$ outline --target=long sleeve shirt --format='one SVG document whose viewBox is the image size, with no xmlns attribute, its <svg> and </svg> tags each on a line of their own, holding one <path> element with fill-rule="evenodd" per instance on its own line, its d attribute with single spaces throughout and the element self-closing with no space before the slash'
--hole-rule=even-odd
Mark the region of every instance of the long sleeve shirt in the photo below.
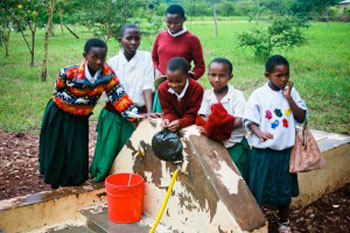
<svg viewBox="0 0 350 233">
<path fill-rule="evenodd" d="M 182 57 L 186 59 L 190 65 L 193 60 L 194 66 L 192 70 L 195 74 L 194 79 L 198 79 L 204 74 L 205 70 L 205 65 L 203 57 L 203 52 L 201 44 L 199 38 L 190 32 L 188 31 L 183 34 L 176 37 L 172 37 L 167 30 L 166 30 L 159 33 L 154 43 L 152 53 L 152 57 L 154 68 L 159 70 L 163 74 L 165 74 L 168 61 L 174 57 Z"/>
<path fill-rule="evenodd" d="M 164 117 L 164 119 L 169 119 L 170 121 L 179 120 L 180 122 L 181 128 L 184 128 L 195 123 L 196 116 L 201 104 L 203 96 L 203 90 L 202 86 L 192 79 L 188 79 L 189 83 L 185 93 L 182 98 L 179 99 L 178 96 L 172 93 L 167 81 L 163 82 L 159 87 L 158 92 L 159 90 L 159 99 Z"/>
</svg>

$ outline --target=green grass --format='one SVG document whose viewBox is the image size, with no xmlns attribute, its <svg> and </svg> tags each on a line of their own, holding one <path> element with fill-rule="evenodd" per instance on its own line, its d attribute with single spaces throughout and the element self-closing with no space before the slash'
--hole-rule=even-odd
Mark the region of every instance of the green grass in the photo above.
<svg viewBox="0 0 350 233">
<path fill-rule="evenodd" d="M 305 32 L 309 43 L 289 51 L 273 51 L 284 55 L 289 60 L 291 67 L 291 78 L 302 97 L 306 102 L 310 110 L 309 119 L 312 128 L 322 130 L 339 133 L 350 134 L 350 39 L 350 23 L 315 23 Z M 81 62 L 84 42 L 92 35 L 86 30 L 80 27 L 77 32 L 81 38 L 77 40 L 65 30 L 65 38 L 61 37 L 58 28 L 55 37 L 50 38 L 48 73 L 49 77 L 46 83 L 40 81 L 44 31 L 38 31 L 36 46 L 35 67 L 30 69 L 30 56 L 20 34 L 12 33 L 11 38 L 10 57 L 4 58 L 4 48 L 0 48 L 0 128 L 9 131 L 23 131 L 31 128 L 36 129 L 40 128 L 42 114 L 45 107 L 52 94 L 56 76 L 62 67 Z M 256 88 L 264 83 L 264 62 L 256 59 L 250 49 L 242 49 L 237 46 L 236 34 L 258 25 L 254 23 L 250 23 L 239 20 L 230 19 L 218 22 L 219 37 L 215 38 L 213 21 L 197 21 L 187 22 L 187 26 L 192 32 L 200 37 L 203 47 L 206 64 L 215 57 L 225 57 L 231 60 L 234 66 L 234 77 L 231 82 L 235 87 L 242 90 L 246 97 Z M 155 36 L 143 38 L 140 49 L 150 51 Z M 117 53 L 118 47 L 116 40 L 112 39 L 108 42 L 109 48 L 109 58 Z M 200 81 L 205 88 L 209 88 L 208 78 L 205 74 Z M 92 119 L 97 119 L 102 103 L 95 110 Z M 268 23 L 260 23 L 258 27 L 266 27 Z"/>
</svg>

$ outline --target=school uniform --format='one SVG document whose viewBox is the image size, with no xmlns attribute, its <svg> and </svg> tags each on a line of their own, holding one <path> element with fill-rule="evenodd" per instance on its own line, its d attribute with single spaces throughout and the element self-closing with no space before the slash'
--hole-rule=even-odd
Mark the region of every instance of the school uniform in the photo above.
<svg viewBox="0 0 350 233">
<path fill-rule="evenodd" d="M 129 139 L 134 130 L 133 124 L 120 116 L 119 112 L 115 111 L 108 99 L 104 98 L 106 104 L 99 117 L 97 128 L 98 135 L 94 158 L 90 170 L 91 177 L 96 178 L 95 182 L 101 181 L 107 176 L 115 158 Z M 136 51 L 135 55 L 128 61 L 125 57 L 123 49 L 118 54 L 110 59 L 108 63 L 114 71 L 125 91 L 136 106 L 141 110 L 145 109 L 145 103 L 143 93 L 144 90 L 150 90 L 154 91 L 154 71 L 150 53 L 143 51 Z"/>
<path fill-rule="evenodd" d="M 180 128 L 184 128 L 191 125 L 195 123 L 196 116 L 201 104 L 203 96 L 203 89 L 201 85 L 192 79 L 187 79 L 186 83 L 184 88 L 180 94 L 178 94 L 168 85 L 168 81 L 164 81 L 158 88 L 159 94 L 159 99 L 161 106 L 162 111 L 164 115 L 162 119 L 169 119 L 170 122 L 176 120 L 180 120 Z"/>
<path fill-rule="evenodd" d="M 194 66 L 192 70 L 195 74 L 194 79 L 196 80 L 200 78 L 204 73 L 205 69 L 202 46 L 198 37 L 187 30 L 185 25 L 182 30 L 173 35 L 169 30 L 165 30 L 159 33 L 156 38 L 153 46 L 152 53 L 152 58 L 155 70 L 156 68 L 164 75 L 166 74 L 166 70 L 167 64 L 170 59 L 174 57 L 182 57 L 187 60 L 190 65 L 193 60 Z M 153 112 L 161 112 L 160 105 L 158 99 L 158 93 L 156 90 L 153 106 Z"/>
<path fill-rule="evenodd" d="M 274 138 L 262 142 L 255 134 L 251 133 L 248 139 L 253 146 L 252 155 L 250 163 L 249 186 L 259 205 L 266 204 L 276 205 L 280 206 L 285 205 L 289 205 L 291 201 L 291 197 L 296 197 L 299 193 L 297 174 L 289 174 L 289 162 L 291 149 L 295 142 L 295 132 L 296 122 L 289 105 L 281 90 L 277 91 L 272 90 L 267 82 L 265 85 L 255 90 L 248 99 L 244 114 L 244 124 L 247 128 L 251 123 L 257 124 L 262 132 L 272 134 Z M 307 108 L 305 103 L 301 98 L 299 94 L 293 86 L 291 92 L 291 96 L 299 108 L 307 112 Z"/>
<path fill-rule="evenodd" d="M 245 130 L 243 126 L 233 130 L 229 139 L 222 142 L 227 149 L 232 159 L 245 180 L 247 181 L 248 175 L 248 164 L 250 156 L 250 152 L 249 145 L 245 137 Z M 236 89 L 232 85 L 228 85 L 228 93 L 224 96 L 220 102 L 223 106 L 227 112 L 229 114 L 235 117 L 243 118 L 244 111 L 246 102 L 244 96 L 242 92 Z M 201 107 L 198 113 L 200 115 L 204 115 L 208 116 L 210 113 L 210 109 L 212 105 L 218 103 L 218 101 L 214 92 L 214 89 L 210 89 L 205 91 Z"/>
<path fill-rule="evenodd" d="M 40 173 L 44 175 L 44 182 L 56 189 L 59 185 L 64 186 L 79 185 L 85 182 L 88 178 L 88 136 L 89 132 L 88 123 L 88 118 L 92 113 L 93 109 L 104 90 L 107 94 L 114 108 L 125 118 L 131 120 L 128 115 L 128 111 L 137 113 L 138 111 L 124 91 L 112 70 L 107 64 L 103 64 L 103 68 L 92 77 L 89 72 L 86 59 L 81 64 L 62 69 L 56 82 L 56 86 L 53 98 L 49 102 L 45 110 L 43 118 L 40 136 L 39 153 Z"/>
</svg>

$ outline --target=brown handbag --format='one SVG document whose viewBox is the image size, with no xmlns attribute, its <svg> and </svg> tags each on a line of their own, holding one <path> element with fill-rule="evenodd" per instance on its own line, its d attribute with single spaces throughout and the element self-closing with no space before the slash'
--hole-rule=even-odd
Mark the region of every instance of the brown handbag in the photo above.
<svg viewBox="0 0 350 233">
<path fill-rule="evenodd" d="M 289 172 L 292 173 L 306 172 L 309 171 L 322 168 L 326 165 L 326 161 L 322 156 L 319 148 L 314 137 L 313 136 L 306 121 L 301 129 L 296 128 L 295 144 L 292 149 L 290 160 L 290 165 Z"/>
</svg>

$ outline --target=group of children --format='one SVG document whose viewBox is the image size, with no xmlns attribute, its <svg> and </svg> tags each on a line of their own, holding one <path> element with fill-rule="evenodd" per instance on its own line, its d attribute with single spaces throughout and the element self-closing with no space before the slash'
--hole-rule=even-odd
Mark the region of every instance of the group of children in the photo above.
<svg viewBox="0 0 350 233">
<path fill-rule="evenodd" d="M 106 103 L 99 117 L 97 128 L 98 136 L 94 158 L 90 170 L 91 177 L 98 181 L 103 180 L 107 175 L 115 157 L 128 140 L 134 130 L 137 114 L 144 114 L 145 118 L 153 117 L 151 108 L 160 104 L 161 108 L 153 111 L 162 111 L 162 127 L 172 131 L 177 131 L 195 123 L 196 119 L 199 115 L 207 119 L 214 104 L 220 103 L 230 116 L 234 117 L 232 132 L 223 143 L 252 192 L 259 205 L 269 204 L 278 206 L 280 211 L 280 232 L 290 232 L 288 215 L 291 198 L 299 194 L 297 176 L 289 173 L 289 161 L 291 149 L 295 140 L 295 123 L 305 121 L 307 109 L 304 102 L 289 80 L 289 62 L 278 54 L 269 58 L 265 66 L 265 77 L 267 81 L 263 86 L 253 91 L 247 102 L 242 92 L 234 88 L 229 82 L 233 78 L 231 61 L 224 58 L 217 58 L 211 61 L 208 67 L 208 77 L 212 88 L 204 92 L 202 86 L 195 80 L 201 77 L 205 70 L 202 48 L 198 38 L 189 32 L 183 25 L 185 18 L 183 8 L 177 4 L 168 8 L 166 15 L 168 29 L 158 35 L 152 53 L 137 50 L 141 40 L 139 28 L 133 24 L 124 25 L 120 32 L 119 41 L 123 49 L 106 63 L 107 47 L 105 42 L 96 38 L 88 40 L 84 49 L 84 60 L 81 64 L 62 69 L 57 80 L 53 99 L 49 101 L 44 113 L 40 137 L 40 173 L 44 175 L 44 181 L 54 188 L 61 186 L 80 185 L 88 179 L 88 118 L 101 95 Z M 166 76 L 166 80 L 159 85 L 156 96 L 152 98 L 154 87 L 154 77 Z M 191 71 L 191 64 L 193 60 L 195 65 Z M 246 132 L 250 132 L 247 141 Z M 179 49 L 175 48 L 180 43 Z"/>
</svg>

